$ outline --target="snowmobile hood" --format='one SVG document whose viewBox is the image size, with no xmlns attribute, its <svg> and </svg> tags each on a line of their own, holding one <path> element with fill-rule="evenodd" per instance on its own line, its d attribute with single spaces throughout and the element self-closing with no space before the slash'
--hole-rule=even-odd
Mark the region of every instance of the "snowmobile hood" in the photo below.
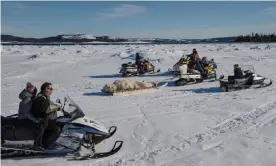
<svg viewBox="0 0 276 166">
<path fill-rule="evenodd" d="M 32 97 L 32 93 L 31 95 L 25 88 L 19 95 L 19 99 L 23 100 L 29 97 Z"/>
<path fill-rule="evenodd" d="M 74 123 L 81 124 L 89 127 L 94 128 L 100 131 L 105 133 L 109 133 L 108 131 L 101 123 L 97 122 L 93 119 L 89 118 L 85 116 L 83 118 L 79 118 L 71 122 Z"/>
</svg>

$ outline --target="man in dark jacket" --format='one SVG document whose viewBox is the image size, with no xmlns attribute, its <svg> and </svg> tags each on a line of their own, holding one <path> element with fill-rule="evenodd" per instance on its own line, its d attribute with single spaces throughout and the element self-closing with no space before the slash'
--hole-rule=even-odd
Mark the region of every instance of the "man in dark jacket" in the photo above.
<svg viewBox="0 0 276 166">
<path fill-rule="evenodd" d="M 238 64 L 235 64 L 234 67 L 234 75 L 235 79 L 242 79 L 243 77 L 243 73 L 241 67 L 240 68 Z"/>
<path fill-rule="evenodd" d="M 50 137 L 54 136 L 58 136 L 60 131 L 60 128 L 56 125 L 57 111 L 61 110 L 61 107 L 53 103 L 50 99 L 50 95 L 51 95 L 53 90 L 52 85 L 51 83 L 46 82 L 41 86 L 41 90 L 33 102 L 31 112 L 33 116 L 41 120 L 39 133 L 37 133 L 36 138 L 34 142 L 34 147 L 39 150 L 44 150 L 45 147 L 47 147 L 47 142 L 49 142 Z"/>
<path fill-rule="evenodd" d="M 144 67 L 143 61 L 143 57 L 139 54 L 141 53 L 136 53 L 135 62 L 136 66 L 137 64 L 138 69 L 138 73 L 142 74 L 146 72 L 145 65 Z"/>
</svg>

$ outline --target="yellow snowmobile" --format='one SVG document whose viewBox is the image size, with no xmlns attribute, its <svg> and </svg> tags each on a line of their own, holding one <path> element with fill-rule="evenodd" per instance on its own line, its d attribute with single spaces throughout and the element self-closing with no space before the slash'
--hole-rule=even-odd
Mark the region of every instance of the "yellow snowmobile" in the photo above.
<svg viewBox="0 0 276 166">
<path fill-rule="evenodd" d="M 175 85 L 180 86 L 193 83 L 197 83 L 202 82 L 205 80 L 217 79 L 216 71 L 214 66 L 211 64 L 204 64 L 203 70 L 204 68 L 204 74 L 202 74 L 197 70 L 195 69 L 195 65 L 193 62 L 186 58 L 182 58 L 173 66 L 173 70 L 169 69 L 168 71 L 173 73 L 173 78 L 179 78 L 179 79 L 175 81 Z"/>
</svg>

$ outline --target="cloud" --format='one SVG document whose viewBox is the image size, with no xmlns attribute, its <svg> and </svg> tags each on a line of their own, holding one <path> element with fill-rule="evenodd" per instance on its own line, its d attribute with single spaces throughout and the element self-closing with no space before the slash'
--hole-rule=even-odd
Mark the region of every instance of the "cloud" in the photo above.
<svg viewBox="0 0 276 166">
<path fill-rule="evenodd" d="M 104 18 L 116 18 L 129 16 L 134 15 L 145 12 L 146 10 L 146 8 L 141 6 L 127 4 L 124 4 L 120 5 L 111 9 L 113 10 L 110 12 L 103 12 L 97 13 Z"/>
<path fill-rule="evenodd" d="M 221 37 L 234 36 L 254 33 L 272 33 L 276 32 L 276 23 L 271 23 L 269 24 L 263 24 L 251 25 L 239 26 L 223 27 L 219 27 L 209 26 L 205 25 L 194 28 L 181 28 L 161 29 L 147 28 L 147 30 L 146 31 L 140 30 L 125 30 L 119 34 L 116 34 L 117 36 L 126 37 L 151 38 L 165 38 L 186 39 L 197 39 L 210 38 Z M 125 36 L 128 35 L 130 36 Z"/>
<path fill-rule="evenodd" d="M 261 10 L 262 15 L 263 14 L 270 15 L 276 15 L 276 7 L 271 7 Z"/>
</svg>

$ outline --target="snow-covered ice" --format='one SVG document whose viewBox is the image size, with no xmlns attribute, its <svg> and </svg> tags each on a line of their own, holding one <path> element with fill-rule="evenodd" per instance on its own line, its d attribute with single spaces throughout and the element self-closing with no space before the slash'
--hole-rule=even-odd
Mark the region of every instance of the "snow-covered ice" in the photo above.
<svg viewBox="0 0 276 166">
<path fill-rule="evenodd" d="M 153 76 L 134 77 L 130 79 L 150 81 L 161 81 L 170 78 L 165 72 L 176 63 L 182 55 L 190 53 L 196 47 L 202 57 L 214 58 L 218 65 L 218 75 L 222 74 L 227 75 L 233 73 L 233 65 L 237 63 L 253 65 L 258 74 L 276 80 L 276 44 L 270 44 L 270 48 L 265 44 L 198 44 L 196 45 L 160 45 L 84 46 L 1 46 L 1 100 L 1 114 L 6 116 L 17 112 L 19 101 L 18 95 L 25 86 L 26 82 L 30 81 L 40 88 L 43 82 L 49 81 L 54 84 L 52 99 L 62 98 L 68 94 L 84 110 L 88 117 L 92 117 L 102 122 L 107 127 L 115 125 L 119 128 L 115 135 L 95 148 L 99 151 L 109 151 L 116 140 L 123 140 L 124 144 L 121 150 L 116 154 L 107 158 L 79 161 L 67 161 L 66 157 L 43 158 L 39 157 L 5 159 L 0 162 L 4 165 L 18 165 L 22 166 L 41 165 L 56 165 L 135 166 L 148 166 L 152 165 L 165 166 L 182 166 L 186 165 L 197 166 L 239 166 L 269 166 L 276 165 L 276 88 L 275 84 L 263 89 L 249 89 L 241 91 L 222 93 L 218 90 L 219 82 L 206 82 L 199 84 L 177 87 L 171 85 L 158 91 L 143 94 L 136 96 L 106 96 L 100 91 L 106 83 L 111 83 L 117 79 L 123 79 L 118 72 L 122 63 L 133 61 L 135 53 L 139 51 L 152 61 L 155 66 L 161 69 L 161 73 Z"/>
</svg>

